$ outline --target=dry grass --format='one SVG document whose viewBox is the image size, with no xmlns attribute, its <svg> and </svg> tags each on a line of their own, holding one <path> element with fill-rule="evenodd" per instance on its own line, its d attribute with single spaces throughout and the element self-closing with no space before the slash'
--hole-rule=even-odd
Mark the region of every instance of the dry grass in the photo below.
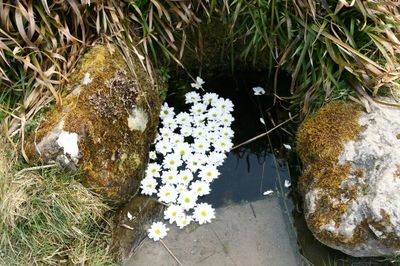
<svg viewBox="0 0 400 266">
<path fill-rule="evenodd" d="M 3 138 L 0 138 L 1 143 L 0 148 L 0 265 L 109 265 L 113 264 L 112 259 L 108 251 L 108 244 L 111 235 L 104 229 L 105 224 L 104 215 L 108 208 L 98 196 L 94 195 L 71 176 L 56 168 L 49 170 L 16 172 L 17 163 L 14 157 L 9 152 Z"/>
</svg>

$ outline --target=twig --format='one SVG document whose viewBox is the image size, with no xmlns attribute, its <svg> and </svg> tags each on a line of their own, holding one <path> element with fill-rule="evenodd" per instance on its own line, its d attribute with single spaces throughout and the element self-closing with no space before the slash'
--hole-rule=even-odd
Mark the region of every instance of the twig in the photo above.
<svg viewBox="0 0 400 266">
<path fill-rule="evenodd" d="M 279 124 L 273 128 L 269 130 L 264 133 L 258 135 L 242 143 L 235 146 L 231 149 L 231 151 L 235 149 L 244 145 L 252 142 L 269 134 L 280 127 L 288 122 L 293 120 L 294 118 L 298 116 L 298 114 L 296 114 L 283 122 Z"/>
<path fill-rule="evenodd" d="M 20 171 L 16 173 L 16 175 L 20 175 L 21 174 L 29 171 L 33 171 L 43 169 L 51 168 L 56 166 L 59 164 L 51 164 L 49 165 L 37 166 L 35 167 L 25 168 Z"/>
<path fill-rule="evenodd" d="M 134 228 L 126 224 L 121 224 L 121 226 L 127 229 L 134 231 Z"/>
<path fill-rule="evenodd" d="M 175 260 L 180 266 L 181 266 L 183 265 L 173 253 L 160 238 L 160 241 L 165 248 L 168 252 Z"/>
</svg>

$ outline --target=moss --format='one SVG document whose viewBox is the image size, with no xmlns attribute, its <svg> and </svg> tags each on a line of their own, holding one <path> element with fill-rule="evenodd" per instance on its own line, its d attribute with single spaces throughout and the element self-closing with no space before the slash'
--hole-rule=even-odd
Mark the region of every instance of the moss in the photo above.
<svg viewBox="0 0 400 266">
<path fill-rule="evenodd" d="M 124 203 L 134 192 L 138 188 L 139 182 L 143 175 L 144 165 L 147 160 L 147 151 L 149 143 L 154 139 L 158 121 L 158 116 L 161 104 L 159 97 L 158 87 L 152 83 L 149 76 L 138 62 L 134 67 L 134 73 L 128 70 L 123 57 L 115 47 L 95 46 L 84 56 L 75 72 L 71 75 L 69 86 L 71 94 L 63 98 L 63 106 L 53 110 L 43 123 L 37 135 L 38 140 L 42 139 L 61 119 L 65 120 L 63 130 L 77 133 L 80 137 L 79 147 L 81 156 L 79 164 L 84 166 L 85 175 L 83 179 L 84 184 L 90 187 L 107 198 L 114 199 Z M 144 132 L 129 130 L 127 119 L 133 107 L 139 107 L 146 112 L 149 118 Z M 82 79 L 90 73 L 91 82 L 82 84 Z"/>
<path fill-rule="evenodd" d="M 347 203 L 343 202 L 336 202 L 331 199 L 340 199 L 340 196 L 344 196 L 349 200 L 354 199 L 362 188 L 359 183 L 350 188 L 341 186 L 343 182 L 350 175 L 357 177 L 363 177 L 363 172 L 359 169 L 353 169 L 351 164 L 338 165 L 338 158 L 343 151 L 345 142 L 355 139 L 359 135 L 362 130 L 358 123 L 359 118 L 361 114 L 361 107 L 353 103 L 349 103 L 341 101 L 332 102 L 322 108 L 313 116 L 307 119 L 300 127 L 297 136 L 296 144 L 298 153 L 305 165 L 305 169 L 304 173 L 299 180 L 299 189 L 304 195 L 312 186 L 312 189 L 320 189 L 322 194 L 316 207 L 317 211 L 309 216 L 308 221 L 309 226 L 314 229 L 314 232 L 318 232 L 319 236 L 323 241 L 333 242 L 339 242 L 345 245 L 351 245 L 355 242 L 361 241 L 362 235 L 360 232 L 354 234 L 352 239 L 346 239 L 342 236 L 325 231 L 320 230 L 321 226 L 328 223 L 332 220 L 339 226 L 342 215 L 347 211 L 348 207 Z"/>
</svg>

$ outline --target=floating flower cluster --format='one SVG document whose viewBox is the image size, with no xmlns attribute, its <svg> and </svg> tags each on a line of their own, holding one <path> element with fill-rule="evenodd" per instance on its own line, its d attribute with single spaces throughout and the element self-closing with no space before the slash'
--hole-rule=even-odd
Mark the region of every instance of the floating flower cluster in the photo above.
<svg viewBox="0 0 400 266">
<path fill-rule="evenodd" d="M 146 172 L 146 176 L 141 183 L 141 193 L 148 195 L 157 195 L 159 201 L 168 206 L 164 213 L 164 217 L 170 224 L 175 223 L 181 229 L 194 221 L 200 224 L 210 223 L 215 216 L 215 209 L 209 203 L 198 203 L 199 198 L 211 192 L 210 183 L 220 175 L 218 168 L 226 158 L 226 153 L 233 147 L 232 138 L 234 133 L 231 129 L 231 123 L 235 120 L 231 114 L 233 110 L 233 103 L 228 99 L 224 99 L 213 93 L 206 93 L 202 96 L 196 92 L 190 92 L 185 95 L 185 103 L 191 105 L 189 112 L 182 112 L 175 115 L 174 108 L 165 103 L 160 111 L 161 125 L 158 135 L 154 143 L 155 151 L 150 152 L 150 161 Z M 155 222 L 148 231 L 150 238 L 157 241 L 166 235 L 168 228 L 160 222 Z"/>
</svg>

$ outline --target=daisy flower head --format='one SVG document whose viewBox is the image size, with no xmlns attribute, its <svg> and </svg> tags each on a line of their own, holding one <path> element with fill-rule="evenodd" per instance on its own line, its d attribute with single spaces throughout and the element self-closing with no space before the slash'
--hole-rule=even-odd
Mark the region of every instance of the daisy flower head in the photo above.
<svg viewBox="0 0 400 266">
<path fill-rule="evenodd" d="M 170 224 L 177 221 L 178 217 L 183 216 L 184 214 L 184 210 L 181 206 L 173 204 L 171 204 L 164 212 L 164 219 L 169 221 Z"/>
<path fill-rule="evenodd" d="M 193 150 L 198 153 L 205 153 L 209 150 L 210 146 L 210 143 L 204 138 L 198 138 L 196 139 L 195 139 L 193 144 L 192 145 Z"/>
<path fill-rule="evenodd" d="M 210 121 L 215 121 L 220 119 L 220 118 L 223 114 L 223 112 L 219 109 L 214 107 L 210 109 L 209 109 L 207 113 L 207 119 Z"/>
<path fill-rule="evenodd" d="M 227 127 L 231 125 L 234 120 L 234 118 L 231 114 L 227 113 L 226 113 L 224 114 L 220 117 L 220 119 L 221 123 L 225 126 Z"/>
<path fill-rule="evenodd" d="M 177 128 L 178 124 L 176 123 L 176 119 L 173 117 L 167 117 L 162 120 L 162 125 L 165 126 L 163 127 L 168 129 L 172 132 Z"/>
<path fill-rule="evenodd" d="M 208 156 L 208 160 L 212 165 L 216 166 L 220 166 L 222 165 L 224 161 L 227 157 L 225 153 L 215 152 L 211 152 Z"/>
<path fill-rule="evenodd" d="M 170 143 L 174 144 L 172 145 L 177 145 L 184 142 L 184 136 L 183 136 L 179 134 L 173 133 L 170 138 Z"/>
<path fill-rule="evenodd" d="M 190 108 L 190 112 L 194 115 L 196 116 L 201 115 L 206 111 L 207 107 L 205 104 L 201 103 L 196 103 Z"/>
<path fill-rule="evenodd" d="M 180 134 L 185 137 L 191 136 L 192 135 L 192 131 L 193 131 L 191 126 L 182 126 L 180 130 Z"/>
<path fill-rule="evenodd" d="M 214 93 L 205 93 L 203 96 L 203 102 L 207 104 L 208 106 L 209 104 L 213 106 L 215 103 L 219 98 L 218 94 Z"/>
<path fill-rule="evenodd" d="M 180 124 L 178 125 L 183 125 L 190 126 L 192 120 L 192 116 L 188 113 L 186 112 L 183 112 L 179 113 L 176 117 L 176 123 Z"/>
<path fill-rule="evenodd" d="M 181 193 L 187 190 L 188 189 L 186 185 L 179 183 L 176 185 L 176 191 L 177 189 L 178 193 Z"/>
<path fill-rule="evenodd" d="M 160 114 L 160 118 L 163 120 L 168 117 L 173 117 L 175 115 L 174 110 L 174 108 L 173 107 L 169 107 L 167 103 L 164 103 L 162 107 L 161 108 Z"/>
<path fill-rule="evenodd" d="M 198 195 L 199 196 L 203 196 L 208 194 L 211 192 L 210 185 L 208 182 L 203 182 L 205 181 L 196 180 L 198 181 L 193 182 L 190 187 L 192 191 Z"/>
<path fill-rule="evenodd" d="M 202 181 L 210 183 L 220 175 L 220 173 L 216 167 L 212 165 L 206 165 L 200 169 L 199 177 L 200 177 Z"/>
<path fill-rule="evenodd" d="M 205 83 L 203 79 L 202 78 L 197 76 L 195 82 L 193 83 L 191 83 L 191 87 L 196 88 L 194 89 L 199 89 L 203 87 L 201 86 Z"/>
<path fill-rule="evenodd" d="M 141 182 L 140 188 L 142 189 L 142 194 L 148 195 L 152 195 L 153 193 L 157 193 L 157 188 L 156 190 L 157 182 L 154 178 L 150 177 L 145 177 Z"/>
<path fill-rule="evenodd" d="M 174 187 L 175 186 L 169 185 L 171 184 L 167 184 L 161 187 L 160 187 L 159 191 L 157 195 L 160 201 L 161 201 L 165 203 L 170 203 L 175 202 L 178 196 L 178 193 Z"/>
<path fill-rule="evenodd" d="M 171 152 L 173 145 L 167 140 L 163 140 L 165 139 L 161 140 L 157 143 L 156 143 L 155 147 L 156 151 L 164 155 L 165 155 L 170 152 Z"/>
<path fill-rule="evenodd" d="M 192 216 L 186 215 L 182 215 L 178 217 L 176 221 L 177 225 L 180 229 L 182 229 L 186 226 L 190 224 L 190 223 L 193 219 Z"/>
<path fill-rule="evenodd" d="M 190 183 L 191 180 L 193 180 L 193 175 L 191 171 L 189 170 L 183 170 L 179 172 L 178 177 L 178 183 L 182 184 L 186 186 Z"/>
<path fill-rule="evenodd" d="M 177 154 L 173 153 L 170 153 L 164 157 L 163 165 L 164 169 L 177 169 L 180 165 L 181 167 L 182 163 L 181 156 Z"/>
<path fill-rule="evenodd" d="M 194 209 L 193 216 L 196 221 L 200 224 L 210 223 L 212 218 L 213 220 L 215 217 L 215 210 L 210 204 L 204 203 L 199 203 Z"/>
<path fill-rule="evenodd" d="M 206 129 L 207 127 L 209 131 L 214 131 L 219 130 L 220 126 L 220 125 L 221 124 L 216 121 L 210 120 L 212 121 L 208 120 L 206 125 Z"/>
<path fill-rule="evenodd" d="M 206 137 L 208 132 L 206 128 L 201 127 L 197 127 L 193 129 L 192 137 L 193 136 L 195 138 L 199 138 L 204 137 L 204 138 Z"/>
<path fill-rule="evenodd" d="M 215 103 L 215 107 L 219 109 L 224 112 L 232 112 L 234 106 L 231 100 L 227 99 L 220 99 Z"/>
<path fill-rule="evenodd" d="M 183 160 L 187 160 L 190 155 L 191 157 L 192 153 L 191 146 L 187 143 L 186 142 L 182 142 L 182 143 L 177 144 L 174 149 L 174 152 L 180 156 Z"/>
<path fill-rule="evenodd" d="M 165 171 L 162 173 L 161 180 L 163 184 L 176 184 L 178 181 L 178 172 L 175 170 L 171 170 L 169 171 Z"/>
<path fill-rule="evenodd" d="M 224 127 L 222 128 L 221 128 L 219 132 L 222 137 L 225 138 L 233 138 L 234 134 L 234 131 L 229 127 Z"/>
<path fill-rule="evenodd" d="M 221 138 L 217 140 L 216 141 L 214 144 L 215 151 L 220 152 L 229 152 L 229 151 L 233 146 L 233 144 L 230 139 L 226 138 Z"/>
<path fill-rule="evenodd" d="M 193 118 L 193 125 L 196 126 L 203 126 L 205 122 L 206 118 L 206 115 L 202 114 L 203 115 L 195 115 Z"/>
<path fill-rule="evenodd" d="M 199 93 L 192 91 L 193 92 L 189 92 L 185 94 L 185 103 L 188 104 L 196 103 L 200 101 L 201 99 L 201 97 Z"/>
<path fill-rule="evenodd" d="M 149 154 L 149 159 L 152 160 L 156 160 L 157 158 L 156 152 L 154 151 L 150 151 Z"/>
<path fill-rule="evenodd" d="M 195 156 L 192 156 L 188 158 L 186 167 L 194 174 L 195 174 L 197 170 L 201 167 L 201 163 L 198 162 L 195 157 L 197 155 L 193 155 Z"/>
<path fill-rule="evenodd" d="M 189 190 L 187 190 L 183 192 L 179 195 L 178 202 L 185 210 L 193 209 L 192 208 L 196 206 L 197 196 L 195 193 Z"/>
<path fill-rule="evenodd" d="M 172 129 L 168 127 L 164 127 L 159 130 L 160 131 L 160 135 L 162 139 L 162 140 L 166 140 L 172 137 L 173 133 L 174 134 Z"/>
<path fill-rule="evenodd" d="M 157 163 L 149 163 L 146 169 L 146 178 L 149 177 L 158 177 L 160 176 L 160 172 L 161 166 Z"/>
<path fill-rule="evenodd" d="M 148 237 L 154 240 L 154 241 L 158 241 L 166 236 L 169 229 L 161 222 L 154 222 L 148 230 Z"/>
</svg>

